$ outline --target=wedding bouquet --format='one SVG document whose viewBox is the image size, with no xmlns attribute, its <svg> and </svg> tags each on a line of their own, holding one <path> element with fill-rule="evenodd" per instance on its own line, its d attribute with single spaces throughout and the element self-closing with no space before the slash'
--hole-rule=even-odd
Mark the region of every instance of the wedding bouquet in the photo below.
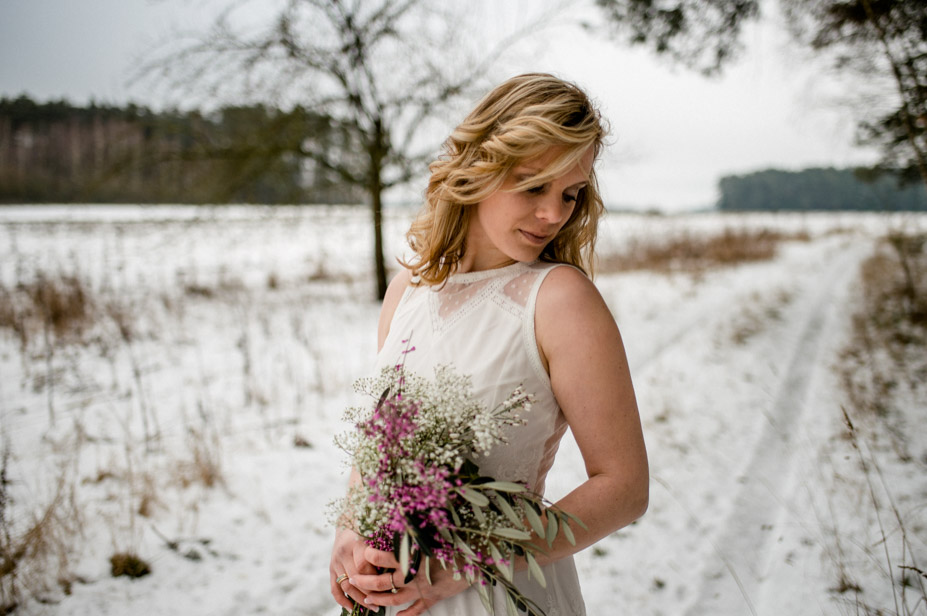
<svg viewBox="0 0 927 616">
<path fill-rule="evenodd" d="M 379 376 L 357 381 L 355 389 L 377 401 L 373 407 L 352 407 L 344 415 L 355 428 L 336 437 L 336 444 L 350 454 L 361 480 L 350 487 L 346 497 L 332 504 L 336 523 L 359 532 L 370 546 L 395 553 L 407 582 L 420 573 L 430 584 L 431 568 L 438 564 L 475 585 L 488 614 L 494 614 L 491 587 L 499 584 L 504 590 L 507 613 L 514 616 L 519 609 L 533 616 L 544 616 L 543 610 L 513 586 L 514 559 L 525 558 L 530 577 L 547 586 L 536 556 L 543 549 L 534 540 L 551 545 L 559 531 L 574 544 L 570 522 L 580 520 L 552 506 L 522 483 L 499 481 L 480 475 L 474 459 L 505 442 L 504 427 L 523 424 L 532 399 L 520 386 L 497 408 L 488 409 L 472 396 L 470 380 L 446 366 L 436 368 L 433 381 L 407 372 L 403 362 L 383 369 Z M 370 615 L 368 609 L 356 605 L 351 615 Z"/>
</svg>

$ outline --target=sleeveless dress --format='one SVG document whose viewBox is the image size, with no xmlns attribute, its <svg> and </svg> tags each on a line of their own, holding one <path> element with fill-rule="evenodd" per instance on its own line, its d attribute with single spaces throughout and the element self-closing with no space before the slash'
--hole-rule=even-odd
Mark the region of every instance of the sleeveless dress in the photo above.
<svg viewBox="0 0 927 616">
<path fill-rule="evenodd" d="M 507 443 L 497 445 L 486 455 L 476 460 L 482 473 L 500 480 L 525 482 L 535 492 L 543 494 L 545 479 L 567 426 L 565 419 L 552 392 L 549 377 L 542 364 L 535 336 L 534 319 L 536 298 L 544 278 L 557 264 L 520 262 L 502 268 L 455 274 L 441 287 L 409 286 L 400 300 L 390 326 L 389 333 L 377 358 L 377 367 L 395 364 L 405 348 L 407 338 L 414 350 L 405 356 L 406 369 L 423 377 L 431 378 L 437 365 L 453 365 L 458 373 L 470 375 L 474 393 L 489 409 L 497 406 L 520 384 L 535 397 L 525 425 L 510 427 L 506 433 Z M 527 571 L 516 572 L 514 581 L 517 588 L 544 610 L 547 616 L 584 616 L 585 610 L 573 557 L 566 557 L 543 567 L 546 588 L 527 576 Z M 486 612 L 475 587 L 435 604 L 427 613 L 433 616 L 480 616 Z M 503 591 L 495 588 L 495 613 L 500 616 L 506 614 Z M 394 616 L 401 608 L 386 609 L 387 616 Z"/>
</svg>

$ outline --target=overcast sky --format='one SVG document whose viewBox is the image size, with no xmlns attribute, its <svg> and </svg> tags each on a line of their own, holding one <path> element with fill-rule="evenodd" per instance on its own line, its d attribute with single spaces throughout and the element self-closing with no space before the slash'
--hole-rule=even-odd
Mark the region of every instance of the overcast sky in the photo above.
<svg viewBox="0 0 927 616">
<path fill-rule="evenodd" d="M 649 52 L 583 36 L 578 30 L 562 31 L 549 27 L 527 42 L 529 52 L 502 59 L 497 70 L 500 79 L 524 71 L 552 71 L 583 86 L 599 103 L 612 128 L 612 146 L 600 165 L 600 176 L 607 204 L 672 210 L 709 206 L 717 199 L 717 182 L 721 176 L 770 168 L 797 169 L 810 166 L 845 166 L 873 161 L 874 155 L 852 145 L 854 121 L 850 110 L 833 102 L 833 88 L 819 70 L 789 47 L 787 38 L 776 27 L 759 27 L 747 32 L 748 52 L 719 79 L 708 79 L 654 58 Z M 41 101 L 65 97 L 76 104 L 90 101 L 120 104 L 129 100 L 158 107 L 145 88 L 128 86 L 127 77 L 144 53 L 173 30 L 191 23 L 208 23 L 220 0 L 0 0 L 0 96 L 13 97 L 23 92 Z M 508 13 L 491 19 L 493 31 L 514 27 L 531 2 L 508 2 Z"/>
</svg>

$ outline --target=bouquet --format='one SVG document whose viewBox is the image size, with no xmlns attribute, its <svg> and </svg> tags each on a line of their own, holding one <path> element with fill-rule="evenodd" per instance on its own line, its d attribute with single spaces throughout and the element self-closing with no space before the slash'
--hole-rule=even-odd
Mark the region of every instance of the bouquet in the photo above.
<svg viewBox="0 0 927 616">
<path fill-rule="evenodd" d="M 541 609 L 513 585 L 514 559 L 526 559 L 529 577 L 546 586 L 536 555 L 544 548 L 533 541 L 551 546 L 559 531 L 574 544 L 570 521 L 582 524 L 577 518 L 552 506 L 524 484 L 481 476 L 474 459 L 505 442 L 504 427 L 523 424 L 532 399 L 520 386 L 499 406 L 489 410 L 472 396 L 470 379 L 445 366 L 436 368 L 433 381 L 407 372 L 403 362 L 386 368 L 376 377 L 358 380 L 355 389 L 377 401 L 373 407 L 350 407 L 344 416 L 355 428 L 336 437 L 336 444 L 349 453 L 361 480 L 350 488 L 346 497 L 332 504 L 336 523 L 359 532 L 370 546 L 395 553 L 407 583 L 418 573 L 430 583 L 431 568 L 438 565 L 474 584 L 489 615 L 495 613 L 490 590 L 495 584 L 503 587 L 507 612 L 513 616 L 520 610 L 534 616 L 545 616 Z M 351 614 L 364 616 L 371 612 L 357 604 Z"/>
</svg>

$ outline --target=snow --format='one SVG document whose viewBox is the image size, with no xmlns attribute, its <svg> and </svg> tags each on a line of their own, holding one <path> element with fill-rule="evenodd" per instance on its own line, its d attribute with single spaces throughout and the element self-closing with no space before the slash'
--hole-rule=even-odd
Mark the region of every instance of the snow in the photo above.
<svg viewBox="0 0 927 616">
<path fill-rule="evenodd" d="M 79 342 L 57 346 L 49 361 L 41 333 L 24 345 L 7 329 L 0 330 L 0 429 L 8 451 L 9 526 L 16 532 L 52 501 L 60 478 L 73 490 L 65 567 L 75 581 L 67 595 L 53 583 L 20 610 L 29 614 L 338 614 L 328 590 L 328 555 L 332 534 L 325 505 L 343 491 L 347 468 L 331 437 L 343 429 L 340 412 L 354 400 L 351 383 L 372 370 L 378 309 L 369 272 L 372 240 L 366 210 L 350 207 L 23 206 L 0 209 L 0 282 L 8 290 L 44 275 L 77 275 L 95 302 L 95 322 Z M 881 504 L 893 499 L 917 552 L 908 556 L 925 568 L 927 440 L 922 401 L 911 400 L 906 408 L 910 460 L 902 462 L 873 430 L 858 454 L 847 439 L 841 408 L 847 404 L 833 367 L 847 341 L 858 267 L 887 229 L 927 228 L 924 215 L 827 214 L 705 215 L 680 216 L 608 215 L 603 225 L 600 252 L 615 252 L 635 240 L 732 228 L 767 228 L 806 233 L 809 241 L 787 241 L 773 260 L 699 273 L 605 273 L 595 280 L 622 329 L 637 392 L 652 470 L 650 510 L 642 519 L 576 556 L 589 614 L 855 614 L 854 594 L 836 592 L 842 570 L 859 586 L 867 603 L 893 609 L 889 567 L 882 549 L 882 521 L 895 570 L 900 563 L 899 524 L 883 509 L 878 520 L 859 461 L 871 458 L 885 479 L 874 488 Z M 555 499 L 585 478 L 581 457 L 567 435 L 548 481 L 548 496 Z M 136 580 L 110 577 L 109 556 L 133 550 L 150 563 L 153 574 Z M 388 255 L 401 255 L 409 210 L 388 210 L 385 232 Z M 209 488 L 192 474 L 212 462 L 221 480 Z"/>
</svg>

